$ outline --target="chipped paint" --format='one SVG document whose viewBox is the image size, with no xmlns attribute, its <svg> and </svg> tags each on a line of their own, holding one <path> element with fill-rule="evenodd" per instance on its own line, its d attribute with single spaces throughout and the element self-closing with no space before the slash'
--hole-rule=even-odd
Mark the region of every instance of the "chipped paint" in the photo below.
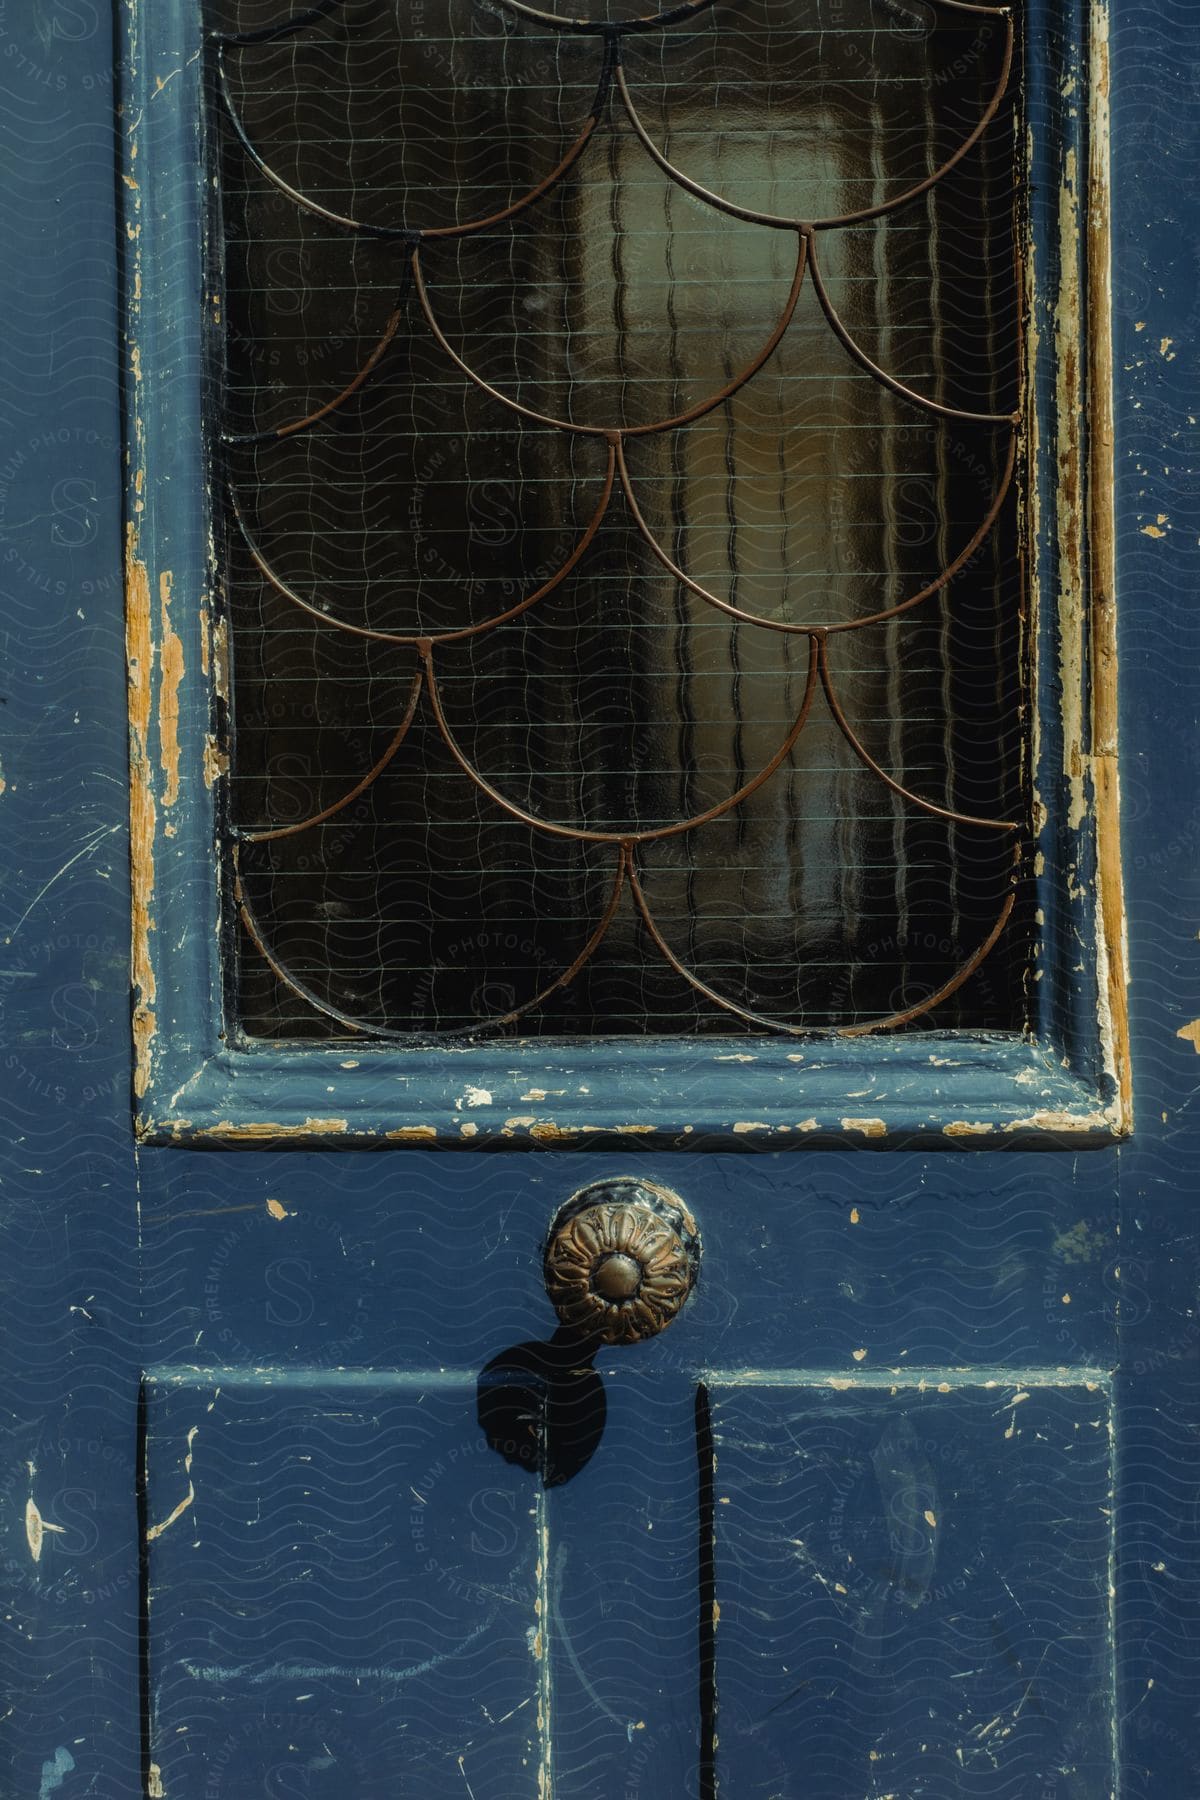
<svg viewBox="0 0 1200 1800">
<path fill-rule="evenodd" d="M 288 1125 L 266 1122 L 238 1122 L 226 1118 L 203 1130 L 201 1135 L 243 1142 L 264 1142 L 276 1139 L 296 1139 L 314 1135 L 347 1134 L 350 1126 L 345 1118 L 328 1118 L 308 1117 L 300 1124 Z"/>
<path fill-rule="evenodd" d="M 152 949 L 155 839 L 157 816 L 150 748 L 153 670 L 153 630 L 149 573 L 141 552 L 138 527 L 145 508 L 145 427 L 142 411 L 142 367 L 138 333 L 142 293 L 142 194 L 131 178 L 126 227 L 133 287 L 129 300 L 128 365 L 132 380 L 126 436 L 132 476 L 130 514 L 125 523 L 125 628 L 129 718 L 132 1028 L 134 1049 L 132 1079 L 135 1096 L 142 1098 L 150 1087 L 157 1020 L 157 988 Z M 136 162 L 138 150 L 134 132 L 129 134 L 129 163 Z"/>
<path fill-rule="evenodd" d="M 539 1488 L 534 1507 L 538 1550 L 535 1578 L 536 1582 L 535 1609 L 538 1625 L 531 1646 L 537 1665 L 537 1720 L 539 1736 L 538 1781 L 538 1800 L 553 1800 L 552 1669 L 547 1634 L 553 1613 L 551 1586 L 551 1533 L 547 1495 L 544 1488 Z"/>
<path fill-rule="evenodd" d="M 873 1117 L 843 1117 L 840 1122 L 844 1131 L 860 1134 L 869 1138 L 878 1138 L 886 1136 L 887 1128 L 884 1119 Z"/>
<path fill-rule="evenodd" d="M 1118 669 L 1116 611 L 1115 428 L 1113 405 L 1110 64 L 1108 7 L 1105 0 L 1094 0 L 1091 10 L 1089 87 L 1091 111 L 1086 242 L 1089 294 L 1088 369 L 1090 429 L 1088 503 L 1090 606 L 1092 769 L 1097 859 L 1096 935 L 1100 996 L 1100 1025 L 1106 1065 L 1117 1086 L 1117 1099 L 1110 1113 L 1115 1130 L 1124 1135 L 1132 1128 L 1132 1082 L 1128 1011 L 1128 945 L 1120 835 L 1120 799 L 1118 753 Z"/>
<path fill-rule="evenodd" d="M 205 737 L 202 762 L 202 770 L 204 782 L 207 789 L 211 790 L 218 781 L 228 774 L 230 766 L 229 754 L 221 748 L 210 732 Z"/>
<path fill-rule="evenodd" d="M 1060 280 L 1054 318 L 1058 435 L 1056 447 L 1058 477 L 1055 516 L 1058 551 L 1059 594 L 1058 599 L 1060 700 L 1062 715 L 1062 772 L 1068 793 L 1067 828 L 1077 834 L 1088 816 L 1084 581 L 1085 577 L 1085 497 L 1080 422 L 1084 379 L 1080 361 L 1080 333 L 1083 313 L 1078 252 L 1081 228 L 1078 156 L 1073 147 L 1067 151 L 1059 195 L 1059 252 Z"/>
<path fill-rule="evenodd" d="M 1015 1132 L 1059 1133 L 1085 1135 L 1099 1132 L 1110 1133 L 1116 1121 L 1113 1109 L 1105 1109 L 1085 1114 L 1062 1110 L 1042 1109 L 1022 1118 L 1014 1119 L 1008 1128 Z"/>
<path fill-rule="evenodd" d="M 173 575 L 165 569 L 159 579 L 160 620 L 161 630 L 159 657 L 161 676 L 158 709 L 160 760 L 165 779 L 162 801 L 165 810 L 177 804 L 180 789 L 179 691 L 184 675 L 183 645 L 171 622 Z"/>
<path fill-rule="evenodd" d="M 64 1787 L 66 1776 L 74 1771 L 77 1765 L 73 1756 L 67 1747 L 61 1745 L 56 1748 L 53 1759 L 42 1762 L 38 1794 L 38 1800 L 50 1800 L 50 1796 Z"/>
<path fill-rule="evenodd" d="M 334 1135 L 402 1144 L 451 1145 L 481 1139 L 580 1149 L 597 1140 L 655 1140 L 683 1147 L 690 1137 L 707 1146 L 722 1139 L 745 1146 L 822 1131 L 829 1139 L 859 1138 L 885 1147 L 894 1133 L 965 1142 L 985 1139 L 999 1146 L 1018 1134 L 1110 1139 L 1119 1134 L 1119 1106 L 1081 1105 L 1070 1092 L 1060 1101 L 1047 1074 L 1025 1069 L 1001 1077 L 1043 1096 L 1044 1104 L 1021 1115 L 993 1103 L 990 1118 L 956 1118 L 943 1123 L 938 1116 L 939 1095 L 934 1089 L 916 1111 L 908 1101 L 894 1116 L 840 1115 L 823 1122 L 814 1117 L 798 1122 L 765 1119 L 678 1125 L 670 1116 L 608 1123 L 585 1118 L 573 1122 L 528 1113 L 507 1115 L 497 1124 L 494 1112 L 465 1120 L 450 1095 L 437 1103 L 436 1123 L 417 1120 L 384 1129 L 371 1117 L 309 1115 L 286 1122 L 264 1118 L 253 1097 L 242 1102 L 252 1116 L 239 1118 L 228 1110 L 230 1098 L 221 1098 L 217 1120 L 175 1114 L 174 1107 L 206 1070 L 203 1066 L 173 1096 L 166 1116 L 147 1115 L 138 1120 L 142 1140 L 184 1142 L 188 1138 L 262 1144 Z"/>
<path fill-rule="evenodd" d="M 156 1541 L 194 1505 L 195 1493 L 194 1483 L 191 1478 L 194 1455 L 194 1442 L 199 1430 L 199 1426 L 193 1426 L 188 1431 L 186 1441 L 187 1446 L 184 1458 L 184 1472 L 188 1479 L 187 1493 L 164 1520 L 146 1528 L 145 1537 L 147 1543 Z"/>
<path fill-rule="evenodd" d="M 585 1134 L 604 1133 L 611 1133 L 619 1135 L 642 1136 L 652 1133 L 656 1127 L 643 1123 L 624 1123 L 610 1126 L 587 1124 L 580 1128 Z"/>
<path fill-rule="evenodd" d="M 211 657 L 211 676 L 214 695 L 225 705 L 229 704 L 231 696 L 228 622 L 223 615 L 210 616 L 210 628 L 209 637 Z"/>
<path fill-rule="evenodd" d="M 569 1142 L 577 1135 L 576 1131 L 559 1125 L 551 1121 L 539 1121 L 529 1126 L 529 1135 L 535 1142 L 552 1144 Z"/>
<path fill-rule="evenodd" d="M 947 1393 L 977 1388 L 1017 1394 L 1026 1389 L 1033 1391 L 1070 1385 L 1112 1396 L 1114 1371 L 1090 1365 L 1075 1366 L 1062 1364 L 1007 1367 L 956 1365 L 950 1368 L 885 1366 L 847 1376 L 844 1372 L 825 1368 L 765 1367 L 704 1368 L 701 1378 L 713 1388 L 762 1389 L 808 1389 L 830 1387 L 841 1390 L 887 1391 L 894 1394 L 911 1391 Z"/>
<path fill-rule="evenodd" d="M 541 1119 L 534 1115 L 512 1115 L 505 1119 L 501 1128 L 501 1135 L 508 1140 L 526 1135 L 536 1142 L 549 1144 L 570 1142 L 580 1137 L 593 1135 L 642 1136 L 653 1134 L 658 1127 L 645 1123 L 620 1123 L 609 1125 L 584 1122 L 574 1126 L 565 1125 L 549 1119 Z"/>
<path fill-rule="evenodd" d="M 126 525 L 126 648 L 129 702 L 131 871 L 132 893 L 132 955 L 134 1062 L 134 1089 L 139 1098 L 145 1095 L 151 1078 L 156 1016 L 157 987 L 150 938 L 153 929 L 154 847 L 157 813 L 149 747 L 151 714 L 153 653 L 149 572 L 138 552 L 137 527 L 131 519 Z"/>
<path fill-rule="evenodd" d="M 1178 1029 L 1176 1033 L 1177 1038 L 1191 1043 L 1196 1053 L 1200 1055 L 1200 1018 Z"/>
<path fill-rule="evenodd" d="M 32 1560 L 36 1563 L 40 1562 L 45 1534 L 50 1533 L 63 1534 L 67 1528 L 45 1521 L 31 1493 L 27 1502 L 25 1512 L 25 1528 L 26 1538 Z"/>
<path fill-rule="evenodd" d="M 1052 593 L 1038 566 L 1032 588 L 1033 617 L 1050 610 L 1058 635 L 1065 824 L 1076 834 L 1093 831 L 1096 865 L 1094 893 L 1083 885 L 1078 862 L 1062 872 L 1065 893 L 1090 910 L 1097 971 L 1099 1037 L 1105 1067 L 1117 1090 L 1114 1104 L 1068 1122 L 1062 1112 L 1043 1111 L 1008 1128 L 1128 1133 L 1132 1118 L 1126 989 L 1128 964 L 1119 837 L 1117 749 L 1117 669 L 1115 597 L 1114 461 L 1108 8 L 1104 0 L 1094 0 L 1090 10 L 1088 88 L 1088 165 L 1082 170 L 1073 150 L 1066 154 L 1058 197 L 1059 278 L 1053 313 L 1057 477 L 1053 523 L 1057 548 L 1058 588 Z M 1027 341 L 1027 379 L 1032 382 L 1040 361 L 1038 307 L 1033 306 Z M 1043 768 L 1041 705 L 1034 703 L 1033 767 Z M 1042 509 L 1038 482 L 1032 481 L 1027 498 L 1035 543 Z M 1050 810 L 1035 792 L 1035 831 L 1040 835 L 1050 822 Z M 1031 460 L 1036 463 L 1038 435 L 1037 409 L 1031 409 Z M 1026 247 L 1030 292 L 1035 292 L 1033 242 Z M 1037 874 L 1043 874 L 1046 859 L 1039 850 Z"/>
</svg>

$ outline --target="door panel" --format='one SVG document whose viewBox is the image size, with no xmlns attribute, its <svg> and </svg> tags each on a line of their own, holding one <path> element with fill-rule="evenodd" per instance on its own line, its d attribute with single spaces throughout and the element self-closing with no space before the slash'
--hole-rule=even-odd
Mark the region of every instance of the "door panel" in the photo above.
<svg viewBox="0 0 1200 1800">
<path fill-rule="evenodd" d="M 734 1722 L 738 1794 L 837 1800 L 856 1793 L 1108 1796 L 1113 1784 L 1111 1617 L 1111 1396 L 1102 1382 L 1056 1387 L 981 1380 L 947 1372 L 943 1379 L 830 1377 L 820 1386 L 715 1388 L 712 1398 L 717 1480 L 718 1683 L 724 1744 L 726 1707 Z M 794 1771 L 781 1789 L 778 1770 Z"/>
<path fill-rule="evenodd" d="M 148 1657 L 153 1704 L 151 1751 L 166 1793 L 335 1795 L 459 1797 L 467 1775 L 476 1795 L 512 1800 L 531 1791 L 525 1774 L 536 1762 L 543 1648 L 538 1615 L 541 1502 L 534 1487 L 496 1458 L 480 1473 L 486 1450 L 470 1431 L 473 1385 L 463 1379 L 299 1370 L 273 1376 L 246 1371 L 229 1379 L 157 1373 L 147 1383 Z"/>
<path fill-rule="evenodd" d="M 199 1522 L 207 1482 L 222 1520 L 272 1516 L 280 1529 L 271 1576 L 307 1597 L 311 1519 L 302 1487 L 268 1492 L 256 1444 L 303 1445 L 319 1408 L 335 1406 L 352 1435 L 371 1412 L 380 1445 L 379 1484 L 369 1438 L 335 1453 L 317 1513 L 337 1511 L 348 1543 L 367 1542 L 406 1592 L 446 1602 L 437 1627 L 467 1640 L 481 1618 L 443 1585 L 441 1551 L 413 1539 L 412 1513 L 434 1467 L 446 1470 L 430 1496 L 461 1583 L 482 1586 L 494 1546 L 522 1633 L 535 1625 L 546 1648 L 544 1720 L 522 1711 L 522 1733 L 489 1745 L 487 1779 L 514 1781 L 549 1756 L 563 1797 L 657 1792 L 705 1795 L 706 1681 L 716 1681 L 718 1758 L 753 1795 L 797 1794 L 796 1769 L 829 1800 L 875 1778 L 881 1791 L 997 1793 L 1070 1762 L 1066 1796 L 1107 1794 L 1111 1768 L 1111 1463 L 1116 1207 L 1105 1159 L 1041 1158 L 1032 1195 L 1016 1158 L 989 1158 L 991 1186 L 969 1186 L 974 1161 L 916 1156 L 822 1157 L 808 1176 L 793 1155 L 642 1157 L 636 1172 L 684 1193 L 705 1242 L 698 1289 L 662 1336 L 596 1357 L 596 1383 L 552 1395 L 535 1368 L 556 1327 L 540 1256 L 551 1220 L 570 1193 L 614 1171 L 610 1157 L 433 1158 L 404 1153 L 238 1154 L 236 1195 L 207 1187 L 224 1156 L 162 1151 L 147 1159 L 142 1215 L 152 1333 L 167 1355 L 150 1386 L 151 1528 L 170 1515 L 194 1478 Z M 179 1628 L 158 1636 L 159 1585 L 171 1599 L 191 1527 L 184 1516 L 151 1545 L 151 1659 L 156 1692 L 189 1661 L 240 1673 L 223 1692 L 240 1709 L 246 1672 L 264 1666 L 251 1619 L 244 1643 L 196 1647 L 196 1593 L 237 1605 L 254 1541 L 220 1530 L 178 1601 Z M 531 1410 L 559 1409 L 548 1486 L 486 1442 L 476 1411 L 487 1390 L 517 1439 Z M 356 1578 L 331 1552 L 320 1573 L 337 1628 L 310 1649 L 302 1692 L 344 1656 L 342 1581 Z M 416 1742 L 424 1703 L 410 1681 L 390 1695 L 371 1728 Z M 465 1717 L 419 1765 L 431 1793 L 469 1740 Z M 413 1666 L 435 1650 L 384 1654 L 367 1615 L 354 1654 L 366 1668 Z M 203 1700 L 187 1680 L 155 1723 L 156 1756 L 171 1756 L 169 1723 Z M 330 1719 L 346 1717 L 337 1686 L 323 1689 Z M 248 1430 L 252 1461 L 239 1472 L 236 1450 Z M 181 1470 L 194 1423 L 194 1475 Z M 518 1661 L 529 1695 L 540 1671 Z"/>
<path fill-rule="evenodd" d="M 1115 1719 L 1126 1800 L 1196 1792 L 1197 1595 L 1200 1591 L 1196 1162 L 1196 692 L 1190 667 L 1191 503 L 1158 441 L 1186 431 L 1194 367 L 1190 201 L 1167 197 L 1163 172 L 1195 151 L 1195 23 L 1125 0 L 1114 11 L 1124 807 L 1138 1116 L 1131 1144 L 1077 1153 L 984 1150 L 582 1157 L 538 1150 L 495 1156 L 133 1149 L 129 1097 L 126 722 L 120 589 L 116 212 L 110 17 L 99 5 L 48 0 L 24 13 L 0 7 L 0 85 L 10 152 L 3 207 L 9 349 L 1 392 L 0 585 L 9 669 L 3 700 L 2 1047 L 5 1441 L 1 1490 L 4 1791 L 54 1800 L 360 1793 L 518 1797 L 700 1794 L 715 1655 L 720 1796 L 1030 1795 L 1088 1800 L 1115 1787 L 1107 1758 Z M 613 1168 L 648 1173 L 682 1192 L 701 1218 L 706 1260 L 694 1302 L 664 1338 L 602 1359 L 606 1426 L 585 1466 L 550 1490 L 487 1446 L 476 1420 L 478 1374 L 496 1357 L 553 1330 L 540 1272 L 543 1233 L 562 1199 Z M 1116 1449 L 1116 1661 L 1109 1667 L 1107 1498 Z M 698 1387 L 707 1388 L 717 1473 L 706 1486 L 696 1432 Z M 838 1595 L 838 1557 L 868 1570 Z M 269 1592 L 274 1646 L 251 1616 Z M 631 1058 L 627 1102 L 635 1116 L 643 1077 Z"/>
</svg>

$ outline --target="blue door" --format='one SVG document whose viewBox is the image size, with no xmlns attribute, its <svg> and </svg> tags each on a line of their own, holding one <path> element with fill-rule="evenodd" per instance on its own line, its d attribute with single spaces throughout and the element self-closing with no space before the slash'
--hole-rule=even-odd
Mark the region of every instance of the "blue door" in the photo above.
<svg viewBox="0 0 1200 1800">
<path fill-rule="evenodd" d="M 46 1799 L 410 1796 L 415 1800 L 879 1800 L 1187 1796 L 1196 1785 L 1196 1087 L 1195 678 L 1188 661 L 1191 202 L 1175 180 L 1195 136 L 1194 31 L 1135 0 L 1000 7 L 855 0 L 559 14 L 522 5 L 325 3 L 286 17 L 277 0 L 38 0 L 0 8 L 8 153 L 0 573 L 7 655 L 2 763 L 5 1322 L 3 1791 Z"/>
</svg>

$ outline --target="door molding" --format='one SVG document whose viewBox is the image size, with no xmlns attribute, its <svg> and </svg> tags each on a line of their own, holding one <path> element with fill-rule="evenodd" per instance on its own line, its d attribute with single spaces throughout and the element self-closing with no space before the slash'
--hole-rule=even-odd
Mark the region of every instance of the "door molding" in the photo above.
<svg viewBox="0 0 1200 1800">
<path fill-rule="evenodd" d="M 186 0 L 124 0 L 123 121 L 126 288 L 126 600 L 132 790 L 134 1091 L 138 1136 L 143 1142 L 230 1146 L 274 1143 L 772 1149 L 800 1146 L 1100 1145 L 1127 1134 L 1132 1124 L 1117 773 L 1107 9 L 1099 0 L 1035 0 L 1024 18 L 1027 197 L 1027 488 L 1036 700 L 1033 744 L 1040 938 L 1031 1035 L 926 1031 L 863 1040 L 819 1031 L 799 1038 L 384 1043 L 343 1041 L 317 1048 L 242 1040 L 224 1014 L 223 950 L 235 928 L 214 850 L 227 771 L 228 651 L 215 574 L 205 413 L 221 299 L 203 287 L 209 207 L 201 99 L 205 57 L 198 6 Z"/>
</svg>

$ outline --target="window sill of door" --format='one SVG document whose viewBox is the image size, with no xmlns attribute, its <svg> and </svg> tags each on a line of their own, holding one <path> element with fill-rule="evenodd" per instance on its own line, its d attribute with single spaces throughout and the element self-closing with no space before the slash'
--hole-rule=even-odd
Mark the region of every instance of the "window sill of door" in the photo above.
<svg viewBox="0 0 1200 1800">
<path fill-rule="evenodd" d="M 221 1045 L 197 1066 L 160 1045 L 158 1072 L 136 1122 L 139 1140 L 151 1144 L 260 1147 L 299 1141 L 312 1146 L 418 1146 L 475 1149 L 780 1151 L 793 1148 L 1082 1148 L 1109 1145 L 1127 1135 L 1132 1122 L 1111 1078 L 1075 1074 L 1050 1044 L 1013 1034 L 926 1033 L 895 1038 L 681 1039 L 546 1040 L 398 1045 Z"/>
</svg>

